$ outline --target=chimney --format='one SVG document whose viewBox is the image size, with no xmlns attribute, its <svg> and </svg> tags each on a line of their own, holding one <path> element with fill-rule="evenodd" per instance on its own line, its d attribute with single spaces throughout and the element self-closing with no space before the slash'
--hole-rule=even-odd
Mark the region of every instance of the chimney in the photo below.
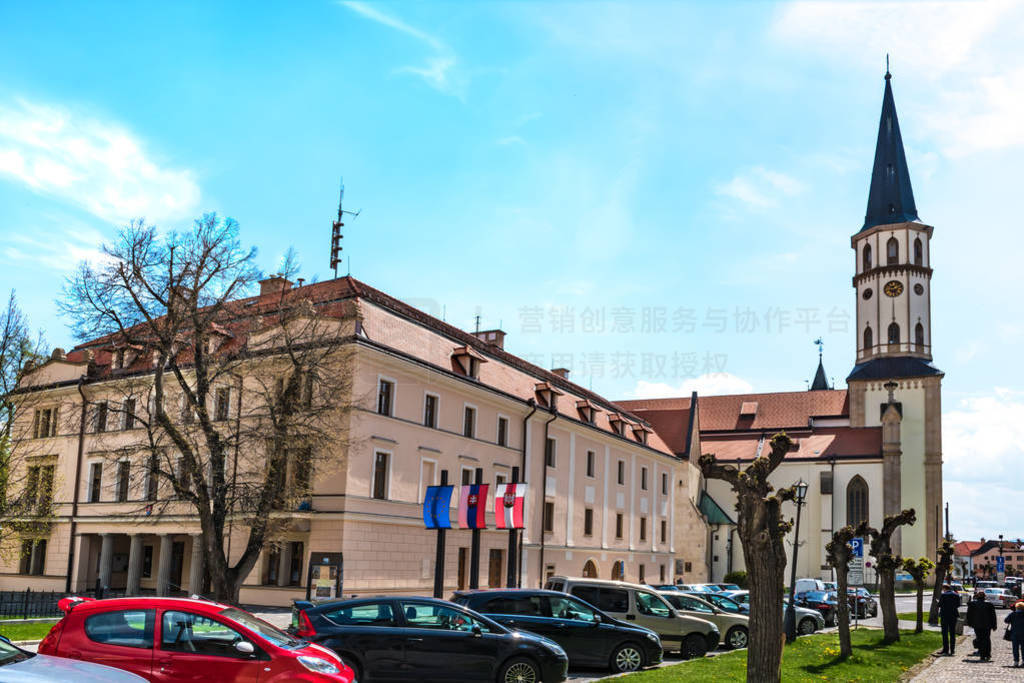
<svg viewBox="0 0 1024 683">
<path fill-rule="evenodd" d="M 66 361 L 66 354 L 63 348 L 57 347 L 53 349 L 51 355 L 51 359 L 53 360 Z"/>
<path fill-rule="evenodd" d="M 564 379 L 568 380 L 570 370 L 561 366 L 560 368 L 555 368 L 550 371 Z"/>
<path fill-rule="evenodd" d="M 502 349 L 504 348 L 504 341 L 506 333 L 498 328 L 493 330 L 481 331 L 472 333 L 477 339 L 497 348 Z"/>
<path fill-rule="evenodd" d="M 292 285 L 290 281 L 279 275 L 275 275 L 260 281 L 260 297 L 268 295 L 281 293 L 290 289 Z"/>
</svg>

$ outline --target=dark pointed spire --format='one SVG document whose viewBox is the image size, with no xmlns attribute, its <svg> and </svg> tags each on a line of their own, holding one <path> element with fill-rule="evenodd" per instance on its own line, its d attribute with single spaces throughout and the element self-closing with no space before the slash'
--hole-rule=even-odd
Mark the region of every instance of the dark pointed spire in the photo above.
<svg viewBox="0 0 1024 683">
<path fill-rule="evenodd" d="M 915 221 L 919 220 L 914 199 L 896 111 L 887 60 L 884 94 L 866 214 L 863 230 L 878 225 Z"/>
<path fill-rule="evenodd" d="M 819 363 L 813 382 L 811 383 L 810 390 L 826 390 L 830 389 L 824 369 L 822 360 L 823 352 L 823 340 L 819 337 L 814 343 L 819 347 Z"/>
</svg>

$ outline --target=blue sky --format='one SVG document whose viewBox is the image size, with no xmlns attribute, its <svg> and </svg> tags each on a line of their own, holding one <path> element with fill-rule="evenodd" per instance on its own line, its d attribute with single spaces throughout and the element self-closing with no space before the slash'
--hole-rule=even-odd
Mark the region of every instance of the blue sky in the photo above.
<svg viewBox="0 0 1024 683">
<path fill-rule="evenodd" d="M 327 248 L 340 175 L 346 177 L 346 207 L 364 211 L 346 227 L 344 247 L 353 275 L 465 328 L 503 326 L 509 349 L 545 366 L 570 365 L 575 380 L 611 397 L 803 389 L 816 367 L 815 337 L 824 337 L 826 369 L 840 387 L 854 356 L 851 236 L 863 220 L 887 52 L 919 213 L 933 226 L 933 333 L 936 364 L 945 371 L 944 430 L 946 490 L 958 536 L 1024 535 L 989 526 L 990 500 L 1020 500 L 1024 485 L 1018 464 L 1024 442 L 1024 379 L 1015 366 L 1024 338 L 1017 197 L 1024 152 L 1024 63 L 1016 43 L 1024 27 L 1024 9 L 1017 3 L 360 3 L 60 3 L 43 8 L 0 1 L 0 288 L 15 288 L 27 311 L 53 344 L 73 344 L 53 302 L 69 269 L 131 217 L 142 216 L 163 227 L 183 227 L 204 210 L 234 216 L 269 273 L 290 244 L 298 250 L 306 278 L 329 277 Z"/>
</svg>

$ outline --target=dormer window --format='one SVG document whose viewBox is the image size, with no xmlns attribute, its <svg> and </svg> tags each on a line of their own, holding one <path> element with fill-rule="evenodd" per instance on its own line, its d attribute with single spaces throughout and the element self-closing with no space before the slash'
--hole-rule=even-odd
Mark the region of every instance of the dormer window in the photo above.
<svg viewBox="0 0 1024 683">
<path fill-rule="evenodd" d="M 123 369 L 125 365 L 125 349 L 118 349 L 113 352 L 112 357 L 112 369 Z"/>
<path fill-rule="evenodd" d="M 642 424 L 634 423 L 631 427 L 635 440 L 638 442 L 646 445 L 648 441 L 648 436 L 649 428 Z"/>
<path fill-rule="evenodd" d="M 482 363 L 487 362 L 487 359 L 469 346 L 462 346 L 454 349 L 451 356 L 452 360 L 453 368 L 458 373 L 474 379 L 479 379 L 480 368 Z"/>
<path fill-rule="evenodd" d="M 564 394 L 547 382 L 540 382 L 535 385 L 535 394 L 537 402 L 542 408 L 555 409 L 557 404 L 557 397 Z"/>
<path fill-rule="evenodd" d="M 616 413 L 609 413 L 609 423 L 612 430 L 615 434 L 624 435 L 625 423 L 622 417 Z"/>
<path fill-rule="evenodd" d="M 586 423 L 591 424 L 595 424 L 596 415 L 600 411 L 593 403 L 585 399 L 583 400 L 577 401 L 577 409 L 581 420 Z"/>
</svg>

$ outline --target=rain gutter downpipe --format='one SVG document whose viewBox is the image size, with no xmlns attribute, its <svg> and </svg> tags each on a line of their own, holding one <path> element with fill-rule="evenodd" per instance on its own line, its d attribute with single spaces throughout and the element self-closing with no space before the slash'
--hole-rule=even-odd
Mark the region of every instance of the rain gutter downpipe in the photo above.
<svg viewBox="0 0 1024 683">
<path fill-rule="evenodd" d="M 545 422 L 544 429 L 544 438 L 542 451 L 543 465 L 542 471 L 543 475 L 541 505 L 540 528 L 539 576 L 539 587 L 542 588 L 544 584 L 544 562 L 545 548 L 544 511 L 546 504 L 548 459 L 547 456 L 547 447 L 549 435 L 549 427 L 551 423 L 557 419 L 558 415 L 555 405 L 555 397 L 552 395 L 551 400 L 552 406 L 548 409 L 551 413 L 550 419 Z"/>
<path fill-rule="evenodd" d="M 526 457 L 528 444 L 527 435 L 527 427 L 529 419 L 537 412 L 537 406 L 535 400 L 531 398 L 526 402 L 530 407 L 530 412 L 523 417 L 521 460 L 520 470 L 522 482 L 528 482 L 529 476 L 526 467 Z M 517 533 L 518 537 L 516 559 L 516 587 L 521 587 L 522 583 L 523 531 L 519 530 Z"/>
<path fill-rule="evenodd" d="M 87 417 L 88 400 L 83 389 L 85 376 L 79 378 L 77 388 L 82 400 L 75 476 L 74 481 L 70 527 L 70 537 L 65 592 L 72 593 L 72 574 L 75 557 L 75 537 L 80 489 L 81 473 L 84 450 L 84 439 Z"/>
</svg>

